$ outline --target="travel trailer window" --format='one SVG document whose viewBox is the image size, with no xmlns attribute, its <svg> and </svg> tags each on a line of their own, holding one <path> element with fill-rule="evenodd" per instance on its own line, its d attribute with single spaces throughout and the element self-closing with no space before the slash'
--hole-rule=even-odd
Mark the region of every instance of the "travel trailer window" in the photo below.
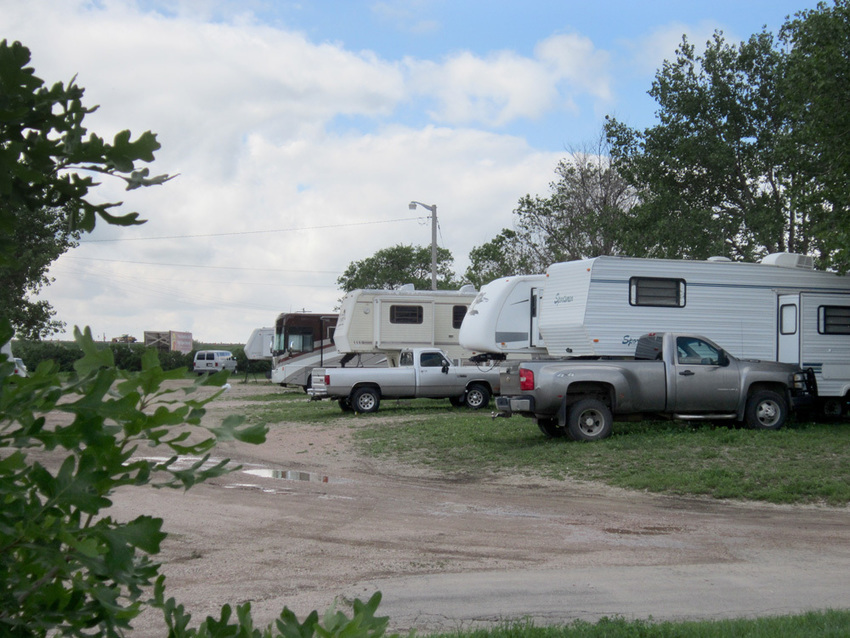
<svg viewBox="0 0 850 638">
<path fill-rule="evenodd" d="M 419 305 L 390 305 L 390 323 L 397 324 L 423 324 L 423 308 Z"/>
<path fill-rule="evenodd" d="M 785 304 L 780 307 L 780 334 L 785 335 L 792 335 L 797 333 L 797 306 L 794 304 Z"/>
<path fill-rule="evenodd" d="M 453 308 L 453 318 L 452 325 L 454 329 L 460 329 L 463 319 L 467 312 L 467 306 L 461 305 L 454 305 Z"/>
<path fill-rule="evenodd" d="M 850 335 L 850 307 L 842 306 L 820 306 L 818 310 L 818 332 L 821 334 L 846 335 Z"/>
<path fill-rule="evenodd" d="M 630 281 L 630 305 L 638 306 L 684 307 L 686 298 L 685 291 L 685 281 L 681 279 L 666 278 L 632 277 Z"/>
</svg>

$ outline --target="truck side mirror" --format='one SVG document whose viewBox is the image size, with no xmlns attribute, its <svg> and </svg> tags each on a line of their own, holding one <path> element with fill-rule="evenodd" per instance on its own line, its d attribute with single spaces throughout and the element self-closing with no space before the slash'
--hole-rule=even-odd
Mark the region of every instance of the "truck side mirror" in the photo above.
<svg viewBox="0 0 850 638">
<path fill-rule="evenodd" d="M 449 363 L 444 360 L 442 365 L 441 370 L 443 374 L 448 374 L 449 368 Z"/>
<path fill-rule="evenodd" d="M 730 362 L 729 358 L 725 351 L 721 351 L 719 354 L 718 363 L 719 366 L 724 367 L 729 366 Z"/>
</svg>

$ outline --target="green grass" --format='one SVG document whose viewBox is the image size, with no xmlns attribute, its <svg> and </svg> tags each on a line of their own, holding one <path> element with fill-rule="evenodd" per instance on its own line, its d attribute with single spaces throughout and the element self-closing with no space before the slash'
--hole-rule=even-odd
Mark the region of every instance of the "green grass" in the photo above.
<svg viewBox="0 0 850 638">
<path fill-rule="evenodd" d="M 766 618 L 691 622 L 669 622 L 631 621 L 605 618 L 596 623 L 578 621 L 565 626 L 537 627 L 529 623 L 515 623 L 488 630 L 464 631 L 440 634 L 432 634 L 429 638 L 729 638 L 838 638 L 850 635 L 850 611 L 823 611 L 798 615 Z"/>
<path fill-rule="evenodd" d="M 850 503 L 850 423 L 793 423 L 778 431 L 756 431 L 719 425 L 653 421 L 616 423 L 612 437 L 599 442 L 585 443 L 545 438 L 532 420 L 519 417 L 492 420 L 488 412 L 451 408 L 446 401 L 384 401 L 376 415 L 343 414 L 335 402 L 310 402 L 302 392 L 259 395 L 257 407 L 248 410 L 250 421 L 271 424 L 298 421 L 352 427 L 362 452 L 374 456 L 386 456 L 411 464 L 429 466 L 433 471 L 462 478 L 510 473 L 556 479 L 599 481 L 616 487 L 669 494 L 770 502 L 780 504 L 826 504 L 839 507 Z"/>
</svg>

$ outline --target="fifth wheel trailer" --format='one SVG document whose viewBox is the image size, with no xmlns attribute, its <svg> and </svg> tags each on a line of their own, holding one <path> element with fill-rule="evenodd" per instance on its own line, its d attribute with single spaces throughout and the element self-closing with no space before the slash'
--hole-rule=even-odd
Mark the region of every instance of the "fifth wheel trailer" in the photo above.
<svg viewBox="0 0 850 638">
<path fill-rule="evenodd" d="M 514 331 L 528 333 L 532 320 L 538 328 L 548 357 L 628 356 L 642 333 L 674 331 L 703 334 L 723 347 L 736 357 L 790 362 L 815 371 L 821 408 L 828 415 L 846 414 L 850 390 L 850 276 L 814 270 L 811 256 L 777 252 L 756 263 L 735 262 L 720 258 L 705 260 L 667 260 L 604 256 L 550 265 L 544 279 L 534 281 L 535 306 L 525 305 L 537 315 L 517 318 Z M 472 305 L 462 328 L 460 342 L 468 348 L 499 354 L 507 352 L 498 342 L 490 316 L 504 311 L 500 306 L 486 301 L 489 283 Z M 512 351 L 539 354 L 541 350 L 517 341 Z M 502 295 L 499 304 L 509 303 L 509 296 Z M 509 326 L 502 326 L 502 332 L 510 332 Z"/>
</svg>

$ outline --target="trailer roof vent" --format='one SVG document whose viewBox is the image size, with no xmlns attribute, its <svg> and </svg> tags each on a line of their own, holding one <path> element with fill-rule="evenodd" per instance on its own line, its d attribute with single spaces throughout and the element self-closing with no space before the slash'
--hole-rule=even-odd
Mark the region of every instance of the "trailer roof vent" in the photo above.
<svg viewBox="0 0 850 638">
<path fill-rule="evenodd" d="M 404 284 L 397 289 L 400 292 L 410 292 L 415 290 L 415 284 L 411 283 L 406 283 L 408 284 Z"/>
<path fill-rule="evenodd" d="M 707 261 L 712 262 L 729 262 L 733 261 L 728 257 L 722 256 L 712 256 L 707 259 Z"/>
<path fill-rule="evenodd" d="M 462 286 L 459 290 L 459 292 L 469 294 L 478 292 L 474 285 L 468 284 Z"/>
<path fill-rule="evenodd" d="M 761 263 L 767 265 L 772 265 L 787 268 L 797 268 L 809 270 L 814 270 L 814 261 L 812 256 L 785 252 L 781 253 L 771 253 L 762 259 Z"/>
</svg>

